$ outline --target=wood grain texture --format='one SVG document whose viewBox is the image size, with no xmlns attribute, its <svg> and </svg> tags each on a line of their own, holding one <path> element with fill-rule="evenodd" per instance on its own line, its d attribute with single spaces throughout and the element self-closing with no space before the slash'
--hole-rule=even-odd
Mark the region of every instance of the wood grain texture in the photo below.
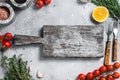
<svg viewBox="0 0 120 80">
<path fill-rule="evenodd" d="M 14 44 L 15 45 L 25 45 L 29 44 L 42 43 L 44 42 L 44 39 L 40 37 L 35 36 L 21 35 L 16 35 L 18 34 L 14 35 L 14 40 L 13 38 Z"/>
<path fill-rule="evenodd" d="M 106 48 L 104 61 L 104 65 L 109 65 L 110 63 L 110 42 L 109 40 L 106 44 Z"/>
<path fill-rule="evenodd" d="M 112 59 L 113 61 L 117 61 L 118 49 L 118 41 L 119 40 L 115 39 L 113 41 L 113 55 Z"/>
<path fill-rule="evenodd" d="M 44 40 L 44 44 L 45 42 L 43 50 L 44 56 L 51 57 L 103 57 L 104 53 L 103 55 L 103 35 L 104 29 L 103 31 L 103 26 L 81 26 L 83 25 L 70 26 L 64 25 L 66 26 L 61 25 L 63 26 L 57 25 L 56 26 L 50 25 L 45 25 L 43 28 Z"/>
</svg>

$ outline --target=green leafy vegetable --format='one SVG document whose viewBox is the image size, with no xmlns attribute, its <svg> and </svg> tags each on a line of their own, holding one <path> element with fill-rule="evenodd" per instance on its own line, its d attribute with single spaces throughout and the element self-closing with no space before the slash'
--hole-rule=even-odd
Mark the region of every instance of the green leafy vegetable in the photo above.
<svg viewBox="0 0 120 80">
<path fill-rule="evenodd" d="M 109 11 L 111 17 L 115 19 L 120 19 L 120 3 L 119 5 L 118 0 L 91 0 L 92 2 L 99 6 L 103 6 L 107 8 Z"/>
<path fill-rule="evenodd" d="M 1 80 L 33 80 L 30 74 L 29 75 L 29 71 L 27 67 L 27 61 L 23 61 L 21 57 L 21 55 L 17 57 L 16 56 L 15 54 L 12 58 L 8 58 L 8 57 L 3 55 L 1 61 L 1 65 L 5 71 L 5 73 L 6 73 L 4 78 L 2 79 L 0 79 Z"/>
</svg>

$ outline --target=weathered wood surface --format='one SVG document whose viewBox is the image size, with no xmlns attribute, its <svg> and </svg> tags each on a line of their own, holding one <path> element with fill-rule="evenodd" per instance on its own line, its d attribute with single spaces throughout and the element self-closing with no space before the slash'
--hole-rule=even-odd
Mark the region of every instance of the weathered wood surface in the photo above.
<svg viewBox="0 0 120 80">
<path fill-rule="evenodd" d="M 45 42 L 43 50 L 44 56 L 51 57 L 102 57 L 104 55 L 103 50 L 103 38 L 104 40 L 103 33 L 104 31 L 102 26 L 81 26 L 83 25 L 79 26 L 59 26 L 47 25 L 49 26 L 44 26 L 43 28 L 44 40 Z"/>
<path fill-rule="evenodd" d="M 24 45 L 29 44 L 42 43 L 44 42 L 43 38 L 35 36 L 21 35 L 14 35 L 14 40 L 13 38 L 14 45 Z"/>
<path fill-rule="evenodd" d="M 20 45 L 36 43 L 40 43 L 44 44 L 43 47 L 43 52 L 44 56 L 51 57 L 102 57 L 104 53 L 103 52 L 103 27 L 101 26 L 70 26 L 61 26 L 55 25 L 57 26 L 50 25 L 46 25 L 44 26 L 43 27 L 43 38 L 34 36 L 20 35 L 15 35 L 14 38 L 14 44 L 16 45 Z"/>
</svg>

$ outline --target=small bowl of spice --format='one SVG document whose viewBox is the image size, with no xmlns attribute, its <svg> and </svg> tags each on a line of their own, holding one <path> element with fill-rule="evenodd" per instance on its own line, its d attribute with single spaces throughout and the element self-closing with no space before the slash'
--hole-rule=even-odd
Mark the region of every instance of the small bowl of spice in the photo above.
<svg viewBox="0 0 120 80">
<path fill-rule="evenodd" d="M 29 7 L 30 3 L 31 5 L 32 0 L 10 0 L 12 4 L 16 7 L 21 9 L 25 9 L 25 8 Z"/>
<path fill-rule="evenodd" d="M 8 4 L 4 2 L 0 2 L 0 25 L 6 25 L 11 23 L 12 22 L 13 22 L 15 15 L 15 13 L 12 7 Z"/>
</svg>

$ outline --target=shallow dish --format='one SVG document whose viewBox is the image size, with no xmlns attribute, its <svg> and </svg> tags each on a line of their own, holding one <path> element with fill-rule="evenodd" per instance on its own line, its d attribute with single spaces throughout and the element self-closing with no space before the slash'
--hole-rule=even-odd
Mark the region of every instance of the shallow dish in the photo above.
<svg viewBox="0 0 120 80">
<path fill-rule="evenodd" d="M 2 8 L 6 9 L 7 12 L 8 10 L 9 16 L 8 18 L 4 20 L 0 20 L 0 25 L 5 25 L 9 24 L 13 22 L 15 17 L 15 13 L 12 7 L 8 4 L 4 2 L 0 2 L 0 8 Z"/>
<path fill-rule="evenodd" d="M 32 0 L 20 0 L 22 1 L 18 0 L 10 0 L 13 5 L 18 8 L 25 9 L 26 8 L 31 4 Z"/>
</svg>

